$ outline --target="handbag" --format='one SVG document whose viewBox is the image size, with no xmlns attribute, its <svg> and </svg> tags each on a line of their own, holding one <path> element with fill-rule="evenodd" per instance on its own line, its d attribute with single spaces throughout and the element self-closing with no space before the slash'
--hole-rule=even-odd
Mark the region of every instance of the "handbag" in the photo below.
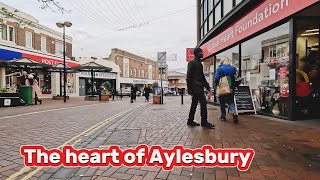
<svg viewBox="0 0 320 180">
<path fill-rule="evenodd" d="M 223 72 L 222 72 L 220 68 L 219 71 L 221 77 L 219 83 L 217 87 L 217 94 L 220 98 L 220 96 L 224 96 L 232 93 L 229 82 L 229 80 L 228 76 L 224 76 Z"/>
</svg>

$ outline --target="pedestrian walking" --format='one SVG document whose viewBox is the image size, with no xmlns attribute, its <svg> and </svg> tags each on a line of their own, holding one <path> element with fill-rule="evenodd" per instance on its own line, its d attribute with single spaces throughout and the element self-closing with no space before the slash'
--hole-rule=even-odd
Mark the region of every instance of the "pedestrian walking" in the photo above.
<svg viewBox="0 0 320 180">
<path fill-rule="evenodd" d="M 146 85 L 144 89 L 145 101 L 148 102 L 149 102 L 149 98 L 151 91 L 150 87 Z"/>
<path fill-rule="evenodd" d="M 28 74 L 28 79 L 26 79 L 25 84 L 28 86 L 32 86 L 32 97 L 35 101 L 35 105 L 37 105 L 38 101 L 41 105 L 42 104 L 42 100 L 38 97 L 42 95 L 41 90 L 39 86 L 38 82 L 35 77 L 31 74 L 29 76 Z"/>
<path fill-rule="evenodd" d="M 212 91 L 208 83 L 205 78 L 203 71 L 203 66 L 201 62 L 201 60 L 203 57 L 203 53 L 201 48 L 195 48 L 194 51 L 195 58 L 191 61 L 188 63 L 187 80 L 188 93 L 192 96 L 192 102 L 189 114 L 188 122 L 187 125 L 192 126 L 199 126 L 200 124 L 194 122 L 194 118 L 197 106 L 200 100 L 201 109 L 201 126 L 203 127 L 210 128 L 214 128 L 215 125 L 213 125 L 207 121 L 207 102 L 206 98 L 204 94 L 204 89 L 205 87 L 208 91 Z"/>
<path fill-rule="evenodd" d="M 233 117 L 234 123 L 238 123 L 238 114 L 237 114 L 235 105 L 234 100 L 234 91 L 236 86 L 236 82 L 235 81 L 237 73 L 237 69 L 233 66 L 232 66 L 230 61 L 228 58 L 224 58 L 221 62 L 220 66 L 217 68 L 215 76 L 215 84 L 218 89 L 219 88 L 219 84 L 221 84 L 221 78 L 226 77 L 228 81 L 227 82 L 229 86 L 230 92 L 228 93 L 220 94 L 219 96 L 219 91 L 217 88 L 220 103 L 221 114 L 220 119 L 222 121 L 226 121 L 226 104 L 228 104 L 229 108 L 229 109 L 233 115 Z"/>
<path fill-rule="evenodd" d="M 135 85 L 132 85 L 131 88 L 131 102 L 132 104 L 134 99 L 136 102 L 136 96 L 138 89 Z"/>
</svg>

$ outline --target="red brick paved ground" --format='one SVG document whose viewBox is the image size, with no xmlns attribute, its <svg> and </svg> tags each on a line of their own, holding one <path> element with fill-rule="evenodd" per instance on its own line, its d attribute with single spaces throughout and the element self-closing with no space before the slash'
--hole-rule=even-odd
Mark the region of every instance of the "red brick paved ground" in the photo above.
<svg viewBox="0 0 320 180">
<path fill-rule="evenodd" d="M 145 143 L 149 145 L 159 145 L 168 148 L 178 145 L 183 145 L 188 148 L 197 148 L 209 144 L 216 148 L 252 148 L 256 151 L 256 155 L 248 172 L 240 172 L 236 169 L 206 168 L 175 168 L 172 172 L 164 171 L 157 167 L 129 168 L 124 167 L 118 168 L 112 167 L 90 168 L 43 168 L 30 179 L 155 179 L 243 179 L 320 179 L 320 129 L 313 129 L 277 121 L 273 121 L 253 116 L 242 116 L 238 125 L 233 124 L 230 120 L 226 122 L 217 121 L 218 113 L 215 107 L 209 106 L 209 121 L 217 125 L 215 130 L 203 129 L 201 127 L 191 128 L 185 125 L 188 114 L 190 98 L 185 99 L 185 105 L 180 105 L 179 98 L 162 105 L 156 105 L 148 104 L 131 111 L 91 133 L 88 137 L 80 137 L 74 147 L 79 148 L 86 148 L 107 147 L 112 144 L 117 143 L 124 147 L 133 147 L 140 143 Z M 59 146 L 68 139 L 83 131 L 91 125 L 103 121 L 111 113 L 115 114 L 133 106 L 129 102 L 116 102 L 91 106 L 76 109 L 65 110 L 59 115 L 53 112 L 43 116 L 31 115 L 23 119 L 13 119 L 1 120 L 0 131 L 1 152 L 0 159 L 2 159 L 0 170 L 1 175 L 0 179 L 12 174 L 22 167 L 13 160 L 21 161 L 17 149 L 21 144 L 39 143 L 44 145 L 48 148 Z M 128 139 L 114 138 L 114 133 L 132 130 L 132 136 L 138 132 L 139 136 L 136 142 L 125 143 Z M 141 100 L 134 105 L 144 104 Z M 199 111 L 196 116 L 199 122 Z M 23 120 L 25 125 L 18 124 Z"/>
</svg>

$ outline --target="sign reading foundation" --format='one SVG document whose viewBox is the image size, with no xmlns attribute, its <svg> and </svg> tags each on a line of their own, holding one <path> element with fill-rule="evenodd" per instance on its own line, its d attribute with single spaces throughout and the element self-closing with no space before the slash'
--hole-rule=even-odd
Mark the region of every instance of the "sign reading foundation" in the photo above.
<svg viewBox="0 0 320 180">
<path fill-rule="evenodd" d="M 240 86 L 235 89 L 235 104 L 237 112 L 238 113 L 248 113 L 253 112 L 251 113 L 256 113 L 256 110 L 253 101 L 252 94 L 251 90 L 249 86 Z"/>
<path fill-rule="evenodd" d="M 315 3 L 319 2 L 319 0 L 263 0 L 260 4 L 240 18 L 239 20 L 232 24 L 225 30 L 201 46 L 204 52 L 204 58 L 205 58 L 233 44 L 249 36 L 270 26 L 275 23 L 280 21 L 309 6 Z"/>
</svg>

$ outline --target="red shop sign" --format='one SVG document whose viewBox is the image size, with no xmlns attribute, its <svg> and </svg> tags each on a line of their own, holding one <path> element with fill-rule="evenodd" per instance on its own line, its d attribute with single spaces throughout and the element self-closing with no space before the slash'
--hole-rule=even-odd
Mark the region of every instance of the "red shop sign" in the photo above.
<svg viewBox="0 0 320 180">
<path fill-rule="evenodd" d="M 29 58 L 36 61 L 40 62 L 44 64 L 53 65 L 60 63 L 63 63 L 63 60 L 59 60 L 45 57 L 39 56 L 23 53 L 22 52 L 22 57 Z M 80 65 L 81 64 L 71 62 L 67 62 L 66 60 L 66 65 L 70 67 L 75 67 Z"/>
<path fill-rule="evenodd" d="M 277 22 L 305 8 L 319 1 L 320 0 L 264 0 L 255 8 L 241 18 L 241 19 L 234 23 L 224 31 L 200 47 L 203 49 L 205 58 L 233 44 Z"/>
<path fill-rule="evenodd" d="M 189 62 L 194 59 L 194 48 L 187 48 L 186 51 L 186 61 Z"/>
</svg>

